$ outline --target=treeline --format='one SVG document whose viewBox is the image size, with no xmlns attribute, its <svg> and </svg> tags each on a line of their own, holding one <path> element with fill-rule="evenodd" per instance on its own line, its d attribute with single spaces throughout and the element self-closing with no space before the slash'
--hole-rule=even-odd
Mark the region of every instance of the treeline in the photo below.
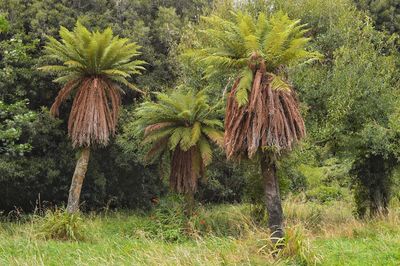
<svg viewBox="0 0 400 266">
<path fill-rule="evenodd" d="M 304 191 L 309 200 L 327 201 L 333 198 L 344 197 L 348 188 L 354 192 L 358 213 L 363 216 L 369 209 L 372 213 L 384 210 L 392 196 L 396 194 L 399 143 L 399 110 L 398 97 L 399 65 L 397 7 L 389 1 L 379 9 L 370 1 L 341 0 L 333 2 L 314 0 L 296 1 L 245 1 L 241 2 L 196 0 L 192 1 L 25 1 L 11 0 L 0 3 L 1 18 L 0 23 L 0 101 L 0 210 L 9 211 L 17 207 L 29 212 L 40 204 L 60 204 L 66 200 L 75 162 L 75 153 L 66 134 L 68 117 L 71 101 L 62 107 L 59 120 L 51 117 L 48 110 L 58 92 L 59 86 L 51 81 L 55 78 L 36 70 L 48 62 L 42 50 L 47 36 L 57 37 L 60 25 L 72 30 L 77 20 L 92 30 L 111 27 L 116 35 L 132 39 L 142 46 L 140 59 L 147 61 L 146 72 L 130 80 L 145 92 L 170 91 L 183 86 L 192 91 L 206 90 L 214 104 L 222 98 L 227 85 L 232 79 L 232 72 L 206 80 L 202 77 L 202 65 L 180 56 L 184 49 L 197 48 L 202 37 L 197 33 L 206 27 L 200 16 L 214 14 L 228 19 L 231 10 L 240 8 L 256 16 L 260 11 L 268 12 L 282 10 L 293 18 L 308 24 L 313 49 L 324 55 L 321 61 L 289 68 L 289 76 L 300 100 L 308 137 L 289 155 L 279 162 L 278 172 L 282 194 Z M 145 151 L 133 127 L 136 105 L 143 100 L 143 96 L 133 91 L 126 90 L 116 138 L 105 148 L 97 148 L 92 156 L 82 193 L 85 209 L 105 207 L 134 208 L 149 208 L 154 200 L 168 191 L 167 186 L 161 177 L 167 176 L 167 169 L 161 165 L 146 165 L 143 159 Z M 246 161 L 238 165 L 226 161 L 223 151 L 215 151 L 213 163 L 207 168 L 207 182 L 201 182 L 197 198 L 204 202 L 243 201 L 259 202 L 262 198 L 258 166 Z M 218 116 L 223 119 L 223 105 Z"/>
</svg>

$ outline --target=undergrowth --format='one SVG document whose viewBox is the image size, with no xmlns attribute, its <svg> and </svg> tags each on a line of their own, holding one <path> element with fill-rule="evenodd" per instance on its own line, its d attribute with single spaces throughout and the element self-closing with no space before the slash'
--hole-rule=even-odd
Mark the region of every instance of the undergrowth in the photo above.
<svg viewBox="0 0 400 266">
<path fill-rule="evenodd" d="M 60 240 L 67 241 L 67 240 L 80 241 L 87 239 L 88 235 L 86 231 L 86 227 L 84 219 L 80 213 L 75 213 L 71 214 L 66 212 L 64 208 L 58 208 L 54 210 L 46 210 L 44 217 L 39 216 L 35 216 L 33 220 L 33 224 L 36 230 L 36 234 L 39 238 Z"/>
<path fill-rule="evenodd" d="M 251 217 L 252 208 L 249 204 L 231 205 L 215 205 L 197 206 L 192 217 L 188 218 L 184 213 L 184 200 L 176 196 L 170 196 L 161 200 L 150 213 L 114 212 L 92 215 L 68 214 L 62 209 L 48 210 L 43 217 L 35 216 L 22 222 L 0 222 L 0 265 L 42 265 L 44 261 L 49 260 L 56 264 L 57 257 L 65 253 L 69 259 L 66 265 L 74 264 L 79 259 L 83 264 L 148 265 L 317 265 L 345 265 L 347 256 L 357 259 L 357 254 L 350 253 L 352 248 L 368 257 L 368 249 L 380 249 L 381 255 L 378 261 L 387 264 L 376 265 L 392 265 L 400 246 L 399 230 L 400 218 L 399 203 L 392 205 L 388 216 L 369 220 L 357 220 L 352 213 L 352 205 L 346 202 L 333 202 L 321 204 L 306 201 L 303 196 L 287 198 L 284 203 L 285 223 L 285 238 L 279 240 L 277 245 L 272 245 L 269 232 L 265 225 Z M 365 265 L 367 259 L 359 258 L 362 263 L 353 265 Z M 335 264 L 335 256 L 341 259 Z"/>
</svg>

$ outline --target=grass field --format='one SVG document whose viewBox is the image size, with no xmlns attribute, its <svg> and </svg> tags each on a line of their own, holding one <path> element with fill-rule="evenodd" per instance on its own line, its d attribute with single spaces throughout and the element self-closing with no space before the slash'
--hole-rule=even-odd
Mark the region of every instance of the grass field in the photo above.
<svg viewBox="0 0 400 266">
<path fill-rule="evenodd" d="M 249 219 L 250 207 L 246 205 L 229 205 L 209 206 L 200 208 L 194 218 L 185 224 L 184 230 L 179 222 L 179 215 L 174 216 L 173 212 L 163 214 L 165 219 L 160 222 L 160 213 L 144 214 L 120 212 L 84 216 L 81 225 L 84 239 L 79 241 L 70 241 L 49 239 L 41 235 L 40 218 L 18 223 L 4 222 L 0 224 L 0 265 L 314 265 L 400 265 L 400 210 L 393 206 L 388 217 L 366 222 L 354 219 L 351 212 L 351 206 L 344 202 L 335 202 L 325 205 L 306 203 L 289 198 L 285 203 L 288 239 L 285 247 L 274 257 L 268 239 L 268 233 Z"/>
</svg>

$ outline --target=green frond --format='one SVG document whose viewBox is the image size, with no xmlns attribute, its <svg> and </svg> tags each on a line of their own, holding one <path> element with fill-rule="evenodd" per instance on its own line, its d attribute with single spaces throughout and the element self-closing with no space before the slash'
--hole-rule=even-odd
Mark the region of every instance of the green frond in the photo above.
<svg viewBox="0 0 400 266">
<path fill-rule="evenodd" d="M 202 160 L 205 166 L 206 166 L 210 164 L 212 160 L 212 150 L 210 145 L 208 141 L 203 137 L 199 139 L 198 146 L 201 156 Z"/>
<path fill-rule="evenodd" d="M 211 127 L 219 128 L 223 128 L 223 124 L 221 120 L 213 119 L 212 120 L 208 119 L 205 119 L 201 122 L 205 125 Z"/>
<path fill-rule="evenodd" d="M 68 67 L 64 66 L 56 65 L 50 65 L 46 66 L 40 67 L 38 69 L 42 71 L 49 72 L 64 72 L 68 70 Z"/>
<path fill-rule="evenodd" d="M 193 124 L 191 131 L 191 140 L 190 145 L 193 146 L 199 141 L 201 134 L 201 123 L 197 121 Z"/>
<path fill-rule="evenodd" d="M 170 136 L 168 144 L 170 150 L 175 150 L 177 146 L 180 142 L 182 138 L 183 132 L 186 129 L 183 127 L 177 127 L 179 128 L 175 128 L 172 135 Z"/>
<path fill-rule="evenodd" d="M 273 74 L 271 74 L 272 79 L 270 85 L 272 90 L 279 90 L 290 91 L 291 87 L 281 76 Z"/>
<path fill-rule="evenodd" d="M 208 127 L 203 127 L 202 130 L 203 133 L 210 139 L 221 147 L 223 146 L 223 139 L 224 137 L 223 132 L 218 130 L 214 128 Z"/>
<path fill-rule="evenodd" d="M 251 90 L 253 81 L 253 71 L 249 68 L 244 68 L 240 74 L 240 80 L 237 87 L 236 94 L 236 99 L 240 107 L 241 106 L 246 105 L 248 102 L 248 94 Z"/>
<path fill-rule="evenodd" d="M 81 78 L 82 77 L 78 74 L 74 72 L 70 73 L 72 74 L 68 74 L 63 76 L 57 77 L 59 78 L 52 80 L 57 83 L 61 83 L 63 84 L 73 80 L 77 80 Z"/>
<path fill-rule="evenodd" d="M 188 150 L 193 146 L 192 141 L 192 132 L 191 128 L 187 127 L 184 127 L 181 132 L 181 136 L 180 147 L 183 151 L 187 151 Z"/>
</svg>

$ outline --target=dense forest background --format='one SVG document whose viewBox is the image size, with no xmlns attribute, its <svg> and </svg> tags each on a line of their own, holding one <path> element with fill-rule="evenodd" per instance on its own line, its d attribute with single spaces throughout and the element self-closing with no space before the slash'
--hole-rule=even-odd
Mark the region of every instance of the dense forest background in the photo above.
<svg viewBox="0 0 400 266">
<path fill-rule="evenodd" d="M 196 34 L 203 26 L 199 16 L 211 13 L 229 17 L 229 10 L 240 6 L 250 12 L 282 10 L 294 18 L 299 18 L 312 29 L 309 33 L 314 48 L 325 56 L 319 63 L 301 65 L 290 70 L 291 81 L 296 89 L 306 122 L 308 137 L 295 151 L 280 161 L 279 174 L 283 196 L 293 193 L 304 193 L 308 200 L 324 202 L 344 198 L 355 199 L 358 214 L 363 215 L 369 206 L 399 196 L 400 174 L 397 169 L 400 149 L 400 112 L 398 99 L 399 77 L 399 56 L 400 8 L 396 1 L 350 0 L 326 1 L 315 0 L 227 1 L 197 0 L 124 0 L 120 1 L 92 0 L 2 0 L 0 6 L 0 211 L 22 210 L 31 211 L 40 206 L 62 204 L 66 199 L 75 163 L 76 152 L 72 148 L 66 132 L 67 115 L 71 102 L 62 107 L 64 111 L 59 119 L 52 118 L 48 111 L 59 89 L 50 76 L 41 73 L 37 68 L 46 64 L 48 59 L 42 55 L 47 35 L 57 37 L 60 25 L 72 29 L 77 20 L 92 29 L 112 28 L 115 34 L 132 39 L 142 46 L 141 58 L 147 62 L 146 71 L 132 81 L 141 89 L 150 92 L 171 90 L 182 87 L 192 90 L 206 89 L 215 102 L 222 98 L 226 83 L 231 79 L 230 74 L 207 82 L 202 78 L 200 66 L 180 56 L 183 49 L 196 46 L 200 37 Z M 168 170 L 164 165 L 146 165 L 143 161 L 144 148 L 133 132 L 134 107 L 144 98 L 135 92 L 126 90 L 117 136 L 107 148 L 97 147 L 91 159 L 82 193 L 83 209 L 97 209 L 107 207 L 148 209 L 156 199 L 168 192 L 168 186 L 162 178 Z M 250 162 L 234 165 L 226 160 L 223 152 L 219 151 L 207 172 L 207 182 L 202 182 L 197 198 L 202 202 L 257 202 L 261 199 L 259 169 Z"/>
</svg>

